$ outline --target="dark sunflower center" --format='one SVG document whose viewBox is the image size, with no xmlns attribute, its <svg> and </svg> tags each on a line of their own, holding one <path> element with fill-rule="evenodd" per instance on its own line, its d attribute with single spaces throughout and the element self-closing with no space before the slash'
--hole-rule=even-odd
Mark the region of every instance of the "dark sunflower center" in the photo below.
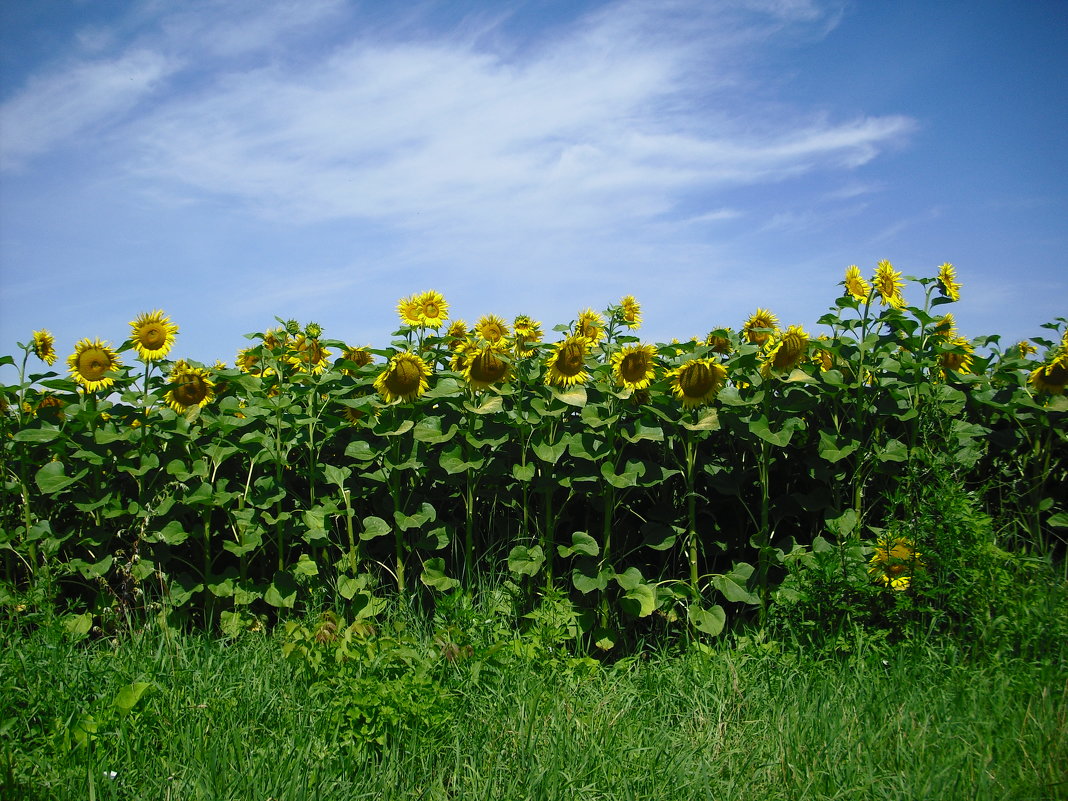
<svg viewBox="0 0 1068 801">
<path fill-rule="evenodd" d="M 620 364 L 620 373 L 625 382 L 633 383 L 642 380 L 645 376 L 648 369 L 648 362 L 644 354 L 640 353 L 629 353 L 624 356 Z"/>
<path fill-rule="evenodd" d="M 564 375 L 570 377 L 578 374 L 584 369 L 584 349 L 581 345 L 572 343 L 566 346 L 562 349 L 556 363 L 557 370 Z"/>
<path fill-rule="evenodd" d="M 150 323 L 145 325 L 140 329 L 139 336 L 140 341 L 143 346 L 149 349 L 158 349 L 164 345 L 166 341 L 166 333 L 162 325 L 155 323 Z"/>
<path fill-rule="evenodd" d="M 482 352 L 474 357 L 471 363 L 470 373 L 473 380 L 482 383 L 493 383 L 500 380 L 504 375 L 507 369 L 507 363 L 488 352 Z"/>
<path fill-rule="evenodd" d="M 420 384 L 421 373 L 417 365 L 409 360 L 403 360 L 396 363 L 388 375 L 385 384 L 393 395 L 406 395 L 416 392 Z"/>
<path fill-rule="evenodd" d="M 177 385 L 173 391 L 175 398 L 184 406 L 196 405 L 204 401 L 207 396 L 208 388 L 206 382 L 198 375 L 190 373 L 183 373 L 176 378 Z"/>
<path fill-rule="evenodd" d="M 715 379 L 708 365 L 699 363 L 692 365 L 679 376 L 679 385 L 685 395 L 692 398 L 702 397 L 712 390 L 715 384 Z"/>
<path fill-rule="evenodd" d="M 98 380 L 105 375 L 110 366 L 110 361 L 105 353 L 94 349 L 85 351 L 79 358 L 78 365 L 79 373 L 86 379 L 90 381 L 94 381 Z"/>
<path fill-rule="evenodd" d="M 1045 380 L 1049 383 L 1055 385 L 1063 385 L 1068 384 L 1068 366 L 1059 362 L 1055 362 L 1045 369 Z"/>
</svg>

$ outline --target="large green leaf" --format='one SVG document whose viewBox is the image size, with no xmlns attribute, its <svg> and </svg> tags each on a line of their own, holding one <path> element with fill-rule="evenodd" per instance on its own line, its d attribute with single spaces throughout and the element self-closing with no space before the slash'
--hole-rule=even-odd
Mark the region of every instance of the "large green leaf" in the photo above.
<svg viewBox="0 0 1068 801">
<path fill-rule="evenodd" d="M 392 530 L 388 523 L 382 518 L 375 516 L 368 516 L 363 518 L 363 529 L 359 535 L 361 540 L 366 541 L 390 534 Z"/>
<path fill-rule="evenodd" d="M 655 611 L 657 602 L 656 590 L 655 586 L 642 583 L 628 590 L 620 600 L 620 606 L 626 614 L 640 618 L 649 616 Z"/>
<path fill-rule="evenodd" d="M 833 434 L 821 429 L 818 449 L 819 455 L 831 463 L 837 462 L 855 452 L 861 444 L 855 439 L 841 441 Z"/>
<path fill-rule="evenodd" d="M 690 622 L 696 629 L 712 636 L 718 636 L 723 630 L 726 620 L 726 614 L 722 607 L 717 605 L 708 610 L 694 605 L 687 608 L 687 615 Z"/>
<path fill-rule="evenodd" d="M 754 570 L 753 566 L 746 563 L 737 563 L 731 572 L 713 577 L 712 584 L 728 601 L 752 604 L 759 604 L 760 600 L 758 596 L 748 591 L 747 584 Z"/>
<path fill-rule="evenodd" d="M 572 543 L 570 547 L 560 546 L 557 547 L 558 554 L 562 557 L 567 557 L 575 554 L 579 554 L 587 556 L 597 556 L 600 551 L 599 546 L 595 539 L 587 533 L 583 531 L 577 531 L 572 534 Z"/>
<path fill-rule="evenodd" d="M 435 557 L 425 561 L 423 565 L 423 571 L 420 577 L 420 581 L 425 585 L 440 591 L 447 591 L 454 588 L 459 585 L 459 581 L 446 576 L 444 559 L 440 557 Z"/>
<path fill-rule="evenodd" d="M 121 715 L 128 715 L 138 703 L 144 694 L 152 685 L 146 682 L 134 682 L 121 688 L 113 700 L 113 705 Z"/>
<path fill-rule="evenodd" d="M 272 606 L 279 608 L 294 608 L 299 588 L 293 576 L 289 572 L 278 571 L 264 593 L 264 601 Z"/>
<path fill-rule="evenodd" d="M 76 481 L 88 471 L 83 470 L 77 476 L 71 477 L 66 476 L 64 472 L 64 463 L 57 461 L 47 463 L 38 470 L 35 475 L 35 482 L 42 492 L 51 495 L 58 494 Z"/>
<path fill-rule="evenodd" d="M 18 430 L 11 439 L 18 442 L 31 442 L 42 443 L 49 442 L 59 437 L 60 431 L 56 428 L 34 428 Z"/>
<path fill-rule="evenodd" d="M 545 556 L 541 546 L 535 545 L 531 547 L 516 546 L 511 549 L 507 562 L 510 571 L 519 575 L 534 576 L 539 572 L 545 561 Z"/>
</svg>

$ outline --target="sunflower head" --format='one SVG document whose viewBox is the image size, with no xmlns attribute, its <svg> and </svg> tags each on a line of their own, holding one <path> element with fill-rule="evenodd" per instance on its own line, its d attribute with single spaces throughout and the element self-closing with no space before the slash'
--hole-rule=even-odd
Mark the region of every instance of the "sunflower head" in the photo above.
<svg viewBox="0 0 1068 801">
<path fill-rule="evenodd" d="M 482 340 L 491 345 L 501 343 L 509 336 L 510 332 L 508 324 L 499 316 L 490 314 L 481 316 L 475 325 L 474 333 L 477 338 Z"/>
<path fill-rule="evenodd" d="M 329 363 L 330 351 L 323 347 L 318 339 L 308 337 L 303 334 L 299 334 L 290 342 L 287 361 L 296 368 L 301 371 L 312 374 L 321 374 L 327 367 Z"/>
<path fill-rule="evenodd" d="M 545 380 L 547 384 L 564 387 L 585 383 L 589 378 L 589 374 L 586 369 L 585 361 L 591 346 L 591 342 L 582 336 L 573 335 L 555 344 L 553 352 L 546 361 L 546 369 Z"/>
<path fill-rule="evenodd" d="M 162 310 L 155 310 L 149 313 L 142 313 L 134 320 L 130 322 L 131 330 L 131 339 L 138 354 L 142 360 L 149 361 L 161 359 L 165 357 L 172 347 L 179 327 L 172 323 Z"/>
<path fill-rule="evenodd" d="M 462 319 L 458 319 L 451 322 L 447 330 L 446 336 L 449 341 L 447 346 L 451 349 L 455 348 L 458 343 L 466 339 L 468 335 L 468 330 L 466 322 Z"/>
<path fill-rule="evenodd" d="M 56 360 L 57 356 L 54 344 L 54 337 L 48 330 L 42 329 L 33 332 L 31 348 L 36 356 L 47 364 L 52 365 Z"/>
<path fill-rule="evenodd" d="M 708 346 L 713 352 L 723 355 L 729 355 L 732 349 L 730 335 L 733 329 L 729 328 L 718 329 L 709 333 L 704 340 L 704 344 Z"/>
<path fill-rule="evenodd" d="M 769 309 L 758 308 L 748 319 L 743 326 L 742 333 L 748 342 L 759 345 L 763 345 L 772 337 L 778 333 L 778 319 Z"/>
<path fill-rule="evenodd" d="M 273 351 L 280 348 L 284 348 L 288 346 L 290 339 L 289 331 L 284 327 L 275 327 L 264 332 L 263 338 L 262 342 L 263 346 Z"/>
<path fill-rule="evenodd" d="M 904 286 L 904 282 L 901 278 L 901 272 L 894 270 L 891 263 L 887 259 L 878 262 L 875 274 L 873 278 L 873 284 L 880 297 L 881 305 L 897 308 L 903 307 L 905 302 L 900 290 Z"/>
<path fill-rule="evenodd" d="M 817 347 L 813 349 L 811 358 L 814 363 L 818 365 L 821 372 L 825 372 L 832 369 L 834 365 L 834 357 L 832 352 L 822 347 Z M 820 335 L 817 339 L 818 342 L 830 344 L 830 338 L 826 335 Z"/>
<path fill-rule="evenodd" d="M 275 374 L 274 370 L 264 364 L 261 354 L 262 352 L 260 347 L 255 346 L 239 350 L 235 360 L 235 366 L 243 372 L 256 377 L 263 377 Z"/>
<path fill-rule="evenodd" d="M 536 345 L 542 341 L 543 335 L 541 323 L 526 315 L 518 315 L 513 322 L 513 328 L 515 339 L 515 351 L 517 356 L 525 357 L 533 355 L 536 351 Z"/>
<path fill-rule="evenodd" d="M 640 327 L 642 320 L 640 305 L 632 295 L 627 295 L 621 299 L 620 303 L 621 315 L 623 323 L 629 328 L 633 330 Z"/>
<path fill-rule="evenodd" d="M 1025 340 L 1023 340 L 1016 343 L 1014 347 L 1021 358 L 1027 358 L 1031 355 L 1037 353 L 1037 347 L 1031 343 Z"/>
<path fill-rule="evenodd" d="M 375 388 L 387 403 L 406 402 L 414 400 L 426 392 L 429 387 L 428 380 L 431 370 L 419 355 L 406 351 L 398 353 L 391 358 L 387 366 L 374 382 Z"/>
<path fill-rule="evenodd" d="M 588 340 L 591 344 L 595 344 L 603 339 L 605 335 L 604 331 L 605 321 L 601 314 L 589 308 L 579 313 L 574 329 L 574 335 L 582 337 Z"/>
<path fill-rule="evenodd" d="M 777 337 L 770 338 L 765 344 L 763 357 L 765 374 L 772 370 L 783 371 L 796 367 L 807 355 L 809 337 L 802 326 L 790 325 L 786 332 Z"/>
<path fill-rule="evenodd" d="M 420 326 L 426 328 L 438 329 L 443 326 L 448 316 L 448 304 L 440 293 L 434 290 L 429 290 L 413 298 Z"/>
<path fill-rule="evenodd" d="M 58 397 L 50 393 L 46 393 L 38 399 L 36 410 L 37 415 L 46 419 L 55 420 L 63 420 L 65 416 L 63 409 L 65 405 L 64 401 Z"/>
<path fill-rule="evenodd" d="M 859 267 L 855 265 L 850 265 L 845 272 L 844 284 L 846 293 L 858 301 L 866 301 L 872 288 L 862 276 Z"/>
<path fill-rule="evenodd" d="M 1034 390 L 1052 395 L 1063 395 L 1068 384 L 1068 354 L 1062 353 L 1047 364 L 1041 365 L 1030 373 L 1029 382 Z"/>
<path fill-rule="evenodd" d="M 937 320 L 931 334 L 936 338 L 948 341 L 956 337 L 955 319 L 952 313 L 948 313 Z"/>
<path fill-rule="evenodd" d="M 668 373 L 670 379 L 672 392 L 685 408 L 693 408 L 708 402 L 718 393 L 726 381 L 727 369 L 721 364 L 711 359 L 693 359 Z"/>
<path fill-rule="evenodd" d="M 194 407 L 202 407 L 213 399 L 215 394 L 215 387 L 207 370 L 190 365 L 184 360 L 179 360 L 175 365 L 169 378 L 169 388 L 165 395 L 165 402 L 177 413 L 183 413 Z"/>
<path fill-rule="evenodd" d="M 397 304 L 396 309 L 402 325 L 410 327 L 419 327 L 422 323 L 422 308 L 419 302 L 419 295 L 413 295 L 400 299 Z"/>
<path fill-rule="evenodd" d="M 915 550 L 915 543 L 904 537 L 882 539 L 876 543 L 874 554 L 869 560 L 868 574 L 876 581 L 893 590 L 904 590 L 910 588 L 912 577 L 924 569 L 922 554 Z"/>
<path fill-rule="evenodd" d="M 951 370 L 959 372 L 970 372 L 974 355 L 974 346 L 966 337 L 958 336 L 949 339 L 947 344 L 964 351 L 959 353 L 948 351 L 940 354 L 939 361 L 943 371 Z"/>
<path fill-rule="evenodd" d="M 625 388 L 637 391 L 647 388 L 655 379 L 655 368 L 656 348 L 651 345 L 628 345 L 613 354 L 611 360 L 612 371 L 617 383 Z"/>
<path fill-rule="evenodd" d="M 343 353 L 343 359 L 350 361 L 358 367 L 363 367 L 373 362 L 373 357 L 368 347 L 350 347 Z M 348 374 L 353 374 L 352 370 L 343 370 Z"/>
<path fill-rule="evenodd" d="M 84 387 L 87 392 L 92 392 L 109 387 L 114 384 L 114 378 L 108 374 L 122 367 L 118 356 L 108 343 L 101 342 L 99 339 L 91 340 L 87 338 L 81 340 L 76 346 L 75 351 L 68 359 L 68 366 L 73 379 Z"/>
<path fill-rule="evenodd" d="M 959 301 L 961 284 L 957 283 L 953 265 L 947 262 L 940 266 L 937 280 L 939 289 L 942 295 L 953 301 Z"/>
<path fill-rule="evenodd" d="M 466 372 L 470 355 L 478 351 L 479 347 L 478 343 L 472 338 L 466 338 L 454 342 L 452 346 L 452 353 L 450 363 L 450 369 L 461 374 Z"/>
<path fill-rule="evenodd" d="M 471 388 L 476 391 L 484 390 L 495 384 L 507 381 L 511 372 L 511 365 L 504 353 L 503 348 L 488 345 L 483 347 L 474 347 L 467 355 L 465 361 L 464 376 Z"/>
</svg>

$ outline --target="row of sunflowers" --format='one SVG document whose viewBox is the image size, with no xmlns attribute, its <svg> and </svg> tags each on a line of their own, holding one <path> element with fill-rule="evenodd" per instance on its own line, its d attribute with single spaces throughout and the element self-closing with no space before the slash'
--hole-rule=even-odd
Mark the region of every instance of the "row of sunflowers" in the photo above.
<svg viewBox="0 0 1068 801">
<path fill-rule="evenodd" d="M 1023 536 L 1038 546 L 1056 545 L 1064 510 L 1055 490 L 1064 473 L 1068 332 L 1064 319 L 1047 325 L 1059 339 L 1036 338 L 1001 350 L 994 337 L 967 339 L 939 307 L 959 300 L 961 287 L 952 264 L 941 264 L 935 277 L 906 279 L 919 287 L 923 301 L 908 302 L 905 277 L 884 260 L 868 279 L 850 265 L 818 338 L 760 307 L 738 327 L 715 328 L 702 338 L 658 344 L 640 342 L 641 306 L 631 295 L 601 311 L 581 310 L 550 344 L 536 319 L 485 314 L 469 327 L 435 289 L 405 297 L 397 305 L 400 324 L 388 348 L 356 347 L 326 337 L 318 324 L 281 321 L 237 354 L 235 366 L 169 359 L 180 330 L 162 310 L 139 314 L 120 348 L 98 339 L 81 339 L 67 359 L 68 375 L 26 372 L 31 355 L 50 367 L 59 359 L 53 336 L 41 329 L 23 346 L 17 385 L 1 387 L 6 471 L 0 514 L 4 522 L 4 582 L 12 588 L 48 576 L 69 599 L 114 609 L 161 607 L 238 620 L 265 608 L 294 606 L 325 584 L 368 615 L 381 608 L 381 590 L 443 591 L 505 566 L 523 586 L 561 586 L 601 621 L 661 614 L 714 634 L 723 627 L 727 608 L 767 608 L 789 556 L 827 537 L 856 549 L 874 582 L 900 594 L 937 579 L 937 555 L 899 520 L 903 494 L 929 466 L 933 441 L 993 510 L 1017 516 Z"/>
</svg>

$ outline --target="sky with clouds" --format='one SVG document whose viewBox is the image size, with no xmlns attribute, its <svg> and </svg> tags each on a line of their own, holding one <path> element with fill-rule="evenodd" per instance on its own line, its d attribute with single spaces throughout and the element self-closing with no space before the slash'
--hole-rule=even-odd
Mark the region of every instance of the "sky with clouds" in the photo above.
<svg viewBox="0 0 1068 801">
<path fill-rule="evenodd" d="M 870 274 L 883 258 L 908 275 L 933 276 L 942 262 L 952 262 L 965 289 L 953 310 L 962 335 L 1001 334 L 1004 344 L 1043 333 L 1040 324 L 1068 314 L 1068 88 L 1068 2 L 991 0 L 518 0 L 514 2 L 351 0 L 37 0 L 0 4 L 0 353 L 13 353 L 35 328 L 50 328 L 64 357 L 83 336 L 121 343 L 138 313 L 163 308 L 181 329 L 173 357 L 231 361 L 249 333 L 273 326 L 275 316 L 319 322 L 331 338 L 384 347 L 399 322 L 394 307 L 401 296 L 433 288 L 445 294 L 453 317 L 529 314 L 549 327 L 633 293 L 643 306 L 645 340 L 663 342 L 740 324 L 760 305 L 816 334 L 848 264 Z"/>
</svg>

